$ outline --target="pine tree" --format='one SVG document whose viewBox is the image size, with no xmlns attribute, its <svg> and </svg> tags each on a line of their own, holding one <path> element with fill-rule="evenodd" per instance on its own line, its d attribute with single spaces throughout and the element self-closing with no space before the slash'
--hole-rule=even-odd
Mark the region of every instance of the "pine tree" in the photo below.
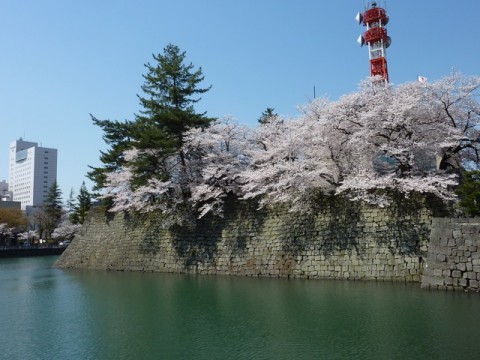
<svg viewBox="0 0 480 360">
<path fill-rule="evenodd" d="M 86 176 L 94 182 L 93 191 L 101 191 L 104 187 L 107 173 L 119 170 L 125 162 L 123 155 L 124 151 L 132 147 L 132 138 L 134 123 L 131 121 L 122 122 L 114 120 L 100 120 L 92 115 L 90 115 L 94 124 L 102 129 L 104 133 L 103 137 L 102 137 L 106 144 L 110 146 L 110 149 L 106 151 L 101 151 L 100 160 L 103 165 L 102 167 L 94 167 L 90 166 L 91 169 Z"/>
<path fill-rule="evenodd" d="M 472 217 L 480 215 L 480 170 L 474 170 L 472 171 L 466 171 L 462 172 L 462 179 L 461 183 L 456 190 L 457 194 L 460 198 L 459 206 L 463 209 L 466 215 Z"/>
<path fill-rule="evenodd" d="M 47 238 L 51 238 L 51 235 L 60 222 L 64 213 L 62 202 L 62 193 L 59 187 L 57 182 L 55 181 L 49 189 L 47 196 L 43 205 L 39 211 L 35 214 L 35 218 L 37 223 L 39 227 L 40 236 L 44 235 L 43 236 Z"/>
<path fill-rule="evenodd" d="M 212 120 L 205 113 L 197 114 L 192 106 L 201 99 L 193 96 L 207 92 L 210 88 L 200 88 L 199 85 L 204 79 L 201 68 L 194 70 L 193 64 L 185 64 L 185 52 L 181 52 L 177 46 L 170 44 L 165 47 L 163 55 L 153 55 L 156 65 L 146 64 L 147 74 L 143 75 L 145 82 L 142 88 L 144 96 L 139 96 L 140 104 L 143 108 L 136 117 L 138 131 L 135 135 L 135 146 L 139 149 L 153 149 L 162 150 L 151 155 L 145 154 L 137 160 L 137 177 L 142 185 L 151 177 L 162 179 L 169 175 L 157 171 L 162 167 L 157 163 L 164 157 L 172 155 L 178 155 L 183 173 L 186 166 L 185 152 L 181 149 L 184 143 L 184 134 L 187 129 L 207 126 Z"/>
<path fill-rule="evenodd" d="M 91 196 L 86 187 L 85 182 L 82 182 L 77 199 L 77 203 L 75 213 L 75 221 L 73 221 L 74 224 L 78 223 L 83 224 L 85 220 L 92 205 Z"/>
<path fill-rule="evenodd" d="M 274 108 L 268 108 L 263 112 L 262 112 L 261 116 L 258 120 L 259 125 L 263 125 L 269 123 L 269 122 L 278 118 L 278 113 L 277 115 L 274 111 Z"/>
<path fill-rule="evenodd" d="M 199 85 L 204 79 L 201 68 L 195 70 L 192 64 L 185 64 L 186 55 L 177 46 L 170 44 L 165 47 L 163 54 L 153 55 L 154 64 L 146 63 L 147 74 L 143 75 L 145 82 L 142 87 L 143 95 L 137 95 L 142 108 L 133 121 L 122 122 L 92 118 L 95 124 L 101 127 L 104 132 L 104 140 L 112 147 L 107 151 L 102 153 L 100 159 L 104 166 L 97 168 L 92 168 L 88 175 L 95 183 L 94 191 L 104 188 L 107 173 L 115 172 L 125 164 L 124 154 L 126 150 L 135 148 L 141 151 L 140 156 L 136 157 L 135 161 L 129 164 L 134 170 L 132 185 L 138 187 L 147 184 L 150 179 L 166 180 L 171 177 L 166 163 L 167 159 L 177 155 L 181 169 L 180 173 L 185 173 L 186 161 L 186 155 L 182 149 L 185 140 L 183 134 L 187 129 L 207 126 L 213 119 L 207 117 L 205 113 L 196 113 L 193 105 L 201 99 L 194 96 L 207 92 L 210 87 L 200 89 Z"/>
</svg>

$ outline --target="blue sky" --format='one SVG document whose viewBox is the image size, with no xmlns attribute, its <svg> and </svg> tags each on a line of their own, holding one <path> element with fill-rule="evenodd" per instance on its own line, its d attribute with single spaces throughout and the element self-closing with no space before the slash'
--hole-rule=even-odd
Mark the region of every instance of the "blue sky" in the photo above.
<svg viewBox="0 0 480 360">
<path fill-rule="evenodd" d="M 8 148 L 10 142 L 21 137 L 59 150 L 58 181 L 66 200 L 71 188 L 78 190 L 90 165 L 98 165 L 99 150 L 105 149 L 101 131 L 92 124 L 89 113 L 101 119 L 130 120 L 139 109 L 137 95 L 143 82 L 144 66 L 170 42 L 187 52 L 187 60 L 204 71 L 205 86 L 212 85 L 197 107 L 197 111 L 207 111 L 210 116 L 234 115 L 241 123 L 255 125 L 262 111 L 271 106 L 280 114 L 296 116 L 298 106 L 312 100 L 314 85 L 318 96 L 326 96 L 333 100 L 356 90 L 358 83 L 369 75 L 368 51 L 358 46 L 355 39 L 365 30 L 354 21 L 355 14 L 364 8 L 364 0 L 120 0 L 0 0 L 0 180 L 8 178 Z M 451 73 L 453 68 L 467 75 L 480 75 L 480 33 L 476 25 L 480 7 L 479 0 L 388 0 L 385 5 L 391 19 L 387 29 L 393 41 L 387 55 L 391 83 L 398 84 L 415 80 L 417 75 L 422 75 L 433 81 Z"/>
</svg>

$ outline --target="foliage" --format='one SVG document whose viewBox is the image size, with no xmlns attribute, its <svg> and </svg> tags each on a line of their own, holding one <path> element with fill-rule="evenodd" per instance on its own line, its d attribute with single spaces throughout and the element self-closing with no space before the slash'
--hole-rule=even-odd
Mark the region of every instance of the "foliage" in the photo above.
<svg viewBox="0 0 480 360">
<path fill-rule="evenodd" d="M 123 122 L 107 120 L 99 120 L 93 117 L 95 125 L 100 126 L 104 132 L 103 138 L 110 147 L 108 151 L 102 153 L 100 159 L 104 167 L 92 168 L 88 175 L 96 183 L 95 190 L 111 187 L 108 182 L 112 181 L 111 174 L 123 171 L 127 168 L 130 173 L 129 182 L 133 188 L 141 188 L 149 185 L 150 181 L 167 181 L 172 175 L 186 177 L 186 166 L 187 159 L 183 149 L 185 131 L 190 128 L 203 127 L 207 126 L 212 120 L 203 114 L 196 113 L 193 105 L 200 100 L 196 95 L 207 92 L 211 87 L 203 88 L 198 86 L 204 79 L 201 68 L 195 70 L 192 64 L 185 64 L 186 55 L 177 46 L 170 44 L 164 48 L 163 54 L 153 55 L 154 64 L 146 63 L 147 74 L 143 75 L 145 81 L 142 87 L 143 95 L 138 97 L 142 108 L 139 115 L 135 115 L 135 120 Z M 191 195 L 182 182 L 181 193 L 183 198 L 187 199 Z M 135 156 L 126 161 L 125 154 L 136 148 Z"/>
<path fill-rule="evenodd" d="M 335 164 L 328 149 L 327 139 L 320 131 L 324 124 L 316 119 L 307 116 L 291 121 L 277 117 L 259 127 L 253 136 L 255 145 L 248 153 L 250 165 L 242 175 L 245 179 L 243 199 L 261 197 L 260 203 L 261 207 L 268 203 L 289 202 L 295 205 L 292 210 L 301 209 L 314 189 L 321 189 L 326 193 L 333 192 L 338 181 L 338 172 Z"/>
<path fill-rule="evenodd" d="M 38 238 L 39 235 L 38 235 L 37 231 L 33 230 L 28 230 L 18 234 L 18 238 L 21 240 L 26 241 L 30 243 L 34 240 L 32 239 Z"/>
<path fill-rule="evenodd" d="M 27 227 L 29 222 L 28 219 L 20 209 L 16 209 L 0 208 L 0 224 L 4 224 L 5 228 L 11 228 L 13 232 L 19 232 L 24 231 Z"/>
<path fill-rule="evenodd" d="M 319 195 L 341 195 L 355 201 L 364 201 L 386 207 L 395 199 L 415 197 L 419 194 L 432 196 L 447 203 L 456 200 L 455 188 L 462 168 L 477 168 L 480 160 L 478 155 L 480 120 L 480 111 L 476 98 L 480 84 L 480 78 L 454 74 L 433 84 L 408 83 L 396 87 L 370 79 L 362 83 L 357 92 L 343 96 L 338 100 L 318 99 L 300 108 L 301 115 L 293 119 L 284 118 L 267 109 L 259 126 L 253 130 L 239 125 L 230 117 L 219 119 L 206 128 L 198 124 L 183 128 L 181 138 L 177 138 L 176 151 L 159 146 L 160 142 L 132 143 L 131 147 L 122 153 L 123 164 L 106 175 L 106 194 L 114 203 L 112 211 L 141 211 L 160 210 L 174 224 L 210 213 L 222 216 L 224 200 L 230 195 L 245 199 L 258 199 L 261 207 L 287 202 L 293 211 L 306 211 L 322 205 L 316 201 Z M 139 166 L 145 159 L 155 159 L 155 177 L 144 171 L 145 176 L 143 183 L 137 183 Z M 165 132 L 168 127 L 159 127 Z"/>
<path fill-rule="evenodd" d="M 8 227 L 9 226 L 5 223 L 0 223 L 0 235 L 12 235 L 13 233 L 14 228 Z"/>
<path fill-rule="evenodd" d="M 92 205 L 91 195 L 86 187 L 85 183 L 83 181 L 76 199 L 71 198 L 73 197 L 72 192 L 68 203 L 69 204 L 67 212 L 69 216 L 69 221 L 73 224 L 83 224 L 85 220 Z"/>
<path fill-rule="evenodd" d="M 452 170 L 458 173 L 461 166 L 478 168 L 480 160 L 479 148 L 480 144 L 480 104 L 477 100 L 480 94 L 480 77 L 476 76 L 467 77 L 454 72 L 451 76 L 446 77 L 435 83 L 425 85 L 426 98 L 432 109 L 431 117 L 448 128 L 448 137 L 441 145 L 439 156 L 439 168 L 442 170 Z"/>
<path fill-rule="evenodd" d="M 92 170 L 88 172 L 88 176 L 94 183 L 94 191 L 99 191 L 103 189 L 105 185 L 106 175 L 108 173 L 116 171 L 124 164 L 123 154 L 131 145 L 131 138 L 133 131 L 133 124 L 130 120 L 125 122 L 106 120 L 100 120 L 91 115 L 92 120 L 94 124 L 102 129 L 103 133 L 103 139 L 110 148 L 106 151 L 101 151 L 100 160 L 104 167 L 90 167 Z"/>
<path fill-rule="evenodd" d="M 274 111 L 274 108 L 268 108 L 263 112 L 262 112 L 261 116 L 258 120 L 258 123 L 261 125 L 267 124 L 269 122 L 273 120 L 274 122 L 278 117 L 278 113 L 277 115 Z"/>
<path fill-rule="evenodd" d="M 108 174 L 107 196 L 113 197 L 114 203 L 112 211 L 125 211 L 132 210 L 142 212 L 147 212 L 153 210 L 160 210 L 170 215 L 171 223 L 181 224 L 192 219 L 192 209 L 197 209 L 202 216 L 210 211 L 220 216 L 223 211 L 223 202 L 229 194 L 239 195 L 241 190 L 241 182 L 240 174 L 242 170 L 246 169 L 247 161 L 245 148 L 248 144 L 248 131 L 246 127 L 238 125 L 232 118 L 228 117 L 216 121 L 208 128 L 193 128 L 185 133 L 185 143 L 182 149 L 185 156 L 185 168 L 178 167 L 178 160 L 174 156 L 164 159 L 163 168 L 169 168 L 171 176 L 167 180 L 151 179 L 146 185 L 134 188 L 132 184 L 133 172 L 131 168 L 126 165 L 123 170 Z M 133 149 L 125 152 L 125 158 L 133 163 L 142 151 L 137 149 Z M 183 196 L 185 189 L 192 195 L 188 199 Z M 156 150 L 142 150 L 154 155 Z"/>
<path fill-rule="evenodd" d="M 480 215 L 480 170 L 476 170 L 472 171 L 464 171 L 462 174 L 462 180 L 459 186 L 456 190 L 456 192 L 460 198 L 459 205 L 464 211 L 466 215 L 471 217 Z"/>
<path fill-rule="evenodd" d="M 0 240 L 2 240 L 3 244 L 3 245 L 7 245 L 7 241 L 6 240 L 7 238 L 12 236 L 14 233 L 15 228 L 7 226 L 9 225 L 5 223 L 0 223 Z"/>
<path fill-rule="evenodd" d="M 47 196 L 42 206 L 35 214 L 35 220 L 38 226 L 40 235 L 50 240 L 52 234 L 54 230 L 59 224 L 61 220 L 64 213 L 61 196 L 62 194 L 57 182 L 54 182 L 48 191 Z"/>
<path fill-rule="evenodd" d="M 200 218 L 209 212 L 218 215 L 223 216 L 224 202 L 229 195 L 240 197 L 243 193 L 244 180 L 243 175 L 249 164 L 247 152 L 251 145 L 250 140 L 251 135 L 249 129 L 245 126 L 240 125 L 231 117 L 226 117 L 216 121 L 208 129 L 192 129 L 186 133 L 186 141 L 185 152 L 192 155 L 189 170 L 192 186 L 192 201 L 196 205 Z"/>
<path fill-rule="evenodd" d="M 419 83 L 410 83 L 394 88 L 389 85 L 374 85 L 367 83 L 357 93 L 343 97 L 330 108 L 327 115 L 331 122 L 330 143 L 336 146 L 335 152 L 342 175 L 341 184 L 337 189 L 337 193 L 346 193 L 353 199 L 367 201 L 381 205 L 388 205 L 389 196 L 378 195 L 377 190 L 389 189 L 398 191 L 407 196 L 410 192 L 431 193 L 446 201 L 454 199 L 450 188 L 456 184 L 455 175 L 435 171 L 435 157 L 441 147 L 453 145 L 457 139 L 456 134 L 441 115 L 434 103 L 429 98 L 424 86 Z"/>
<path fill-rule="evenodd" d="M 80 224 L 72 224 L 67 217 L 64 217 L 58 227 L 53 231 L 52 235 L 52 239 L 58 240 L 62 240 L 64 239 L 68 240 L 72 240 L 82 227 L 82 225 Z"/>
</svg>

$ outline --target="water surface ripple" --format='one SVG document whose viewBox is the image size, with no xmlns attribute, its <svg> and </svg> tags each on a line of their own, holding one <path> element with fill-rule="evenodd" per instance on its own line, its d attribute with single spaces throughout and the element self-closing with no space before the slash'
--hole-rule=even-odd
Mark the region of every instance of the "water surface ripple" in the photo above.
<svg viewBox="0 0 480 360">
<path fill-rule="evenodd" d="M 2 314 L 0 332 L 0 359 L 472 359 L 477 358 L 480 333 L 480 296 L 476 294 L 425 291 L 418 288 L 418 284 L 242 278 L 66 270 L 51 268 L 56 256 L 18 259 L 0 259 L 0 310 Z"/>
</svg>

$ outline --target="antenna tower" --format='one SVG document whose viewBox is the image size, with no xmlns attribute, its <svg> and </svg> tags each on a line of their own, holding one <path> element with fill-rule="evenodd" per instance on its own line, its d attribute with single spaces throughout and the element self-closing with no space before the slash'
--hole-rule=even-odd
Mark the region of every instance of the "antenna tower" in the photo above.
<svg viewBox="0 0 480 360">
<path fill-rule="evenodd" d="M 386 26 L 389 20 L 385 9 L 377 6 L 377 2 L 371 2 L 363 13 L 358 13 L 355 19 L 360 24 L 366 26 L 366 30 L 357 40 L 360 46 L 367 44 L 368 45 L 370 65 L 370 72 L 371 76 L 380 76 L 387 83 L 389 80 L 386 56 L 386 49 L 391 45 L 391 39 L 387 34 Z"/>
</svg>

